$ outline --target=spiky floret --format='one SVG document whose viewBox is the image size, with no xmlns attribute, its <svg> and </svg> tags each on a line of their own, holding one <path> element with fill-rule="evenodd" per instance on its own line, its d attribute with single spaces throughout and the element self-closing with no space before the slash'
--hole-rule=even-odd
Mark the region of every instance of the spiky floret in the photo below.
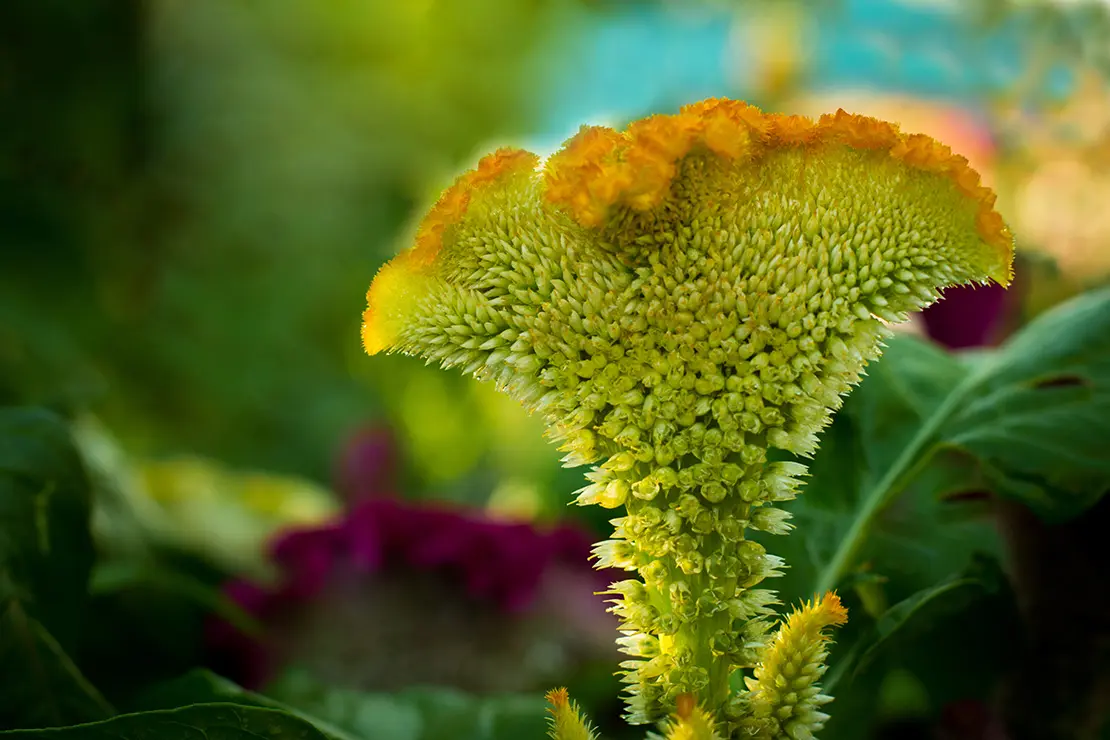
<svg viewBox="0 0 1110 740">
<path fill-rule="evenodd" d="M 578 502 L 620 509 L 612 539 L 597 547 L 598 564 L 635 571 L 641 577 L 613 584 L 614 610 L 621 617 L 630 720 L 647 723 L 670 714 L 679 695 L 692 693 L 709 712 L 721 712 L 728 702 L 730 672 L 759 663 L 773 598 L 758 584 L 781 573 L 782 561 L 745 536 L 749 528 L 784 534 L 792 525 L 777 504 L 795 497 L 804 465 L 767 460 L 770 447 L 808 457 L 816 449 L 817 435 L 880 347 L 888 324 L 934 301 L 944 285 L 1011 278 L 1012 240 L 967 161 L 926 137 L 901 134 L 892 124 L 839 112 L 818 120 L 765 114 L 740 102 L 713 100 L 634 123 L 625 132 L 586 127 L 540 169 L 527 153 L 498 153 L 461 178 L 426 218 L 414 247 L 383 268 L 371 287 L 363 334 L 368 351 L 400 350 L 491 380 L 545 418 L 569 465 L 593 464 Z"/>
<path fill-rule="evenodd" d="M 776 740 L 781 737 L 796 740 L 811 740 L 829 717 L 819 709 L 832 699 L 822 693 L 817 682 L 824 674 L 830 639 L 825 630 L 846 623 L 847 614 L 838 597 L 831 592 L 794 610 L 779 628 L 772 639 L 761 649 L 753 677 L 746 678 L 747 692 L 738 696 L 737 706 L 742 707 L 740 724 L 741 736 L 759 740 Z"/>
<path fill-rule="evenodd" d="M 597 740 L 597 735 L 576 704 L 570 699 L 566 688 L 560 688 L 547 692 L 546 699 L 549 704 L 549 737 L 553 740 Z"/>
<path fill-rule="evenodd" d="M 683 694 L 677 698 L 675 716 L 668 724 L 665 730 L 665 740 L 724 740 L 724 736 L 718 732 L 717 723 L 712 715 L 701 707 L 697 706 L 695 698 L 688 694 Z"/>
</svg>

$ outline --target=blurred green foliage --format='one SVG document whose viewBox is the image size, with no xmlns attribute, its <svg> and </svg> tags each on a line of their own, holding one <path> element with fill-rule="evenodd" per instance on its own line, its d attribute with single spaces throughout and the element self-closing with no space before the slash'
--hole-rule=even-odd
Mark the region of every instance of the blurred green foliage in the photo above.
<svg viewBox="0 0 1110 740">
<path fill-rule="evenodd" d="M 569 489 L 538 429 L 516 406 L 487 390 L 400 357 L 367 362 L 357 339 L 363 297 L 375 270 L 402 245 L 415 219 L 447 181 L 480 151 L 527 133 L 544 86 L 583 16 L 599 8 L 566 0 L 381 3 L 269 3 L 246 6 L 212 0 L 68 3 L 21 0 L 5 4 L 0 30 L 0 106 L 14 113 L 0 119 L 0 401 L 44 403 L 68 411 L 91 406 L 114 431 L 128 451 L 144 456 L 194 452 L 241 466 L 328 479 L 337 447 L 354 428 L 380 418 L 399 428 L 408 458 L 406 490 L 480 502 L 499 488 L 516 512 L 547 516 L 561 510 L 551 491 Z"/>
</svg>

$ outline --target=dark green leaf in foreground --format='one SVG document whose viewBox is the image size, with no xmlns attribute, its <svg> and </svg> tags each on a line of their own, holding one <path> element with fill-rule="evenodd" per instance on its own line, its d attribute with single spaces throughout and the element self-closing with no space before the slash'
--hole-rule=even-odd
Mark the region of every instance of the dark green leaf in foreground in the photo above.
<svg viewBox="0 0 1110 740">
<path fill-rule="evenodd" d="M 180 677 L 155 685 L 144 692 L 130 708 L 146 713 L 162 710 L 176 709 L 196 704 L 230 703 L 244 706 L 276 710 L 294 715 L 316 727 L 329 740 L 355 740 L 354 737 L 322 720 L 294 710 L 271 698 L 242 688 L 233 682 L 204 669 L 196 669 Z M 390 735 L 384 732 L 380 736 L 386 739 Z"/>
<path fill-rule="evenodd" d="M 59 417 L 40 409 L 0 409 L 0 589 L 0 600 L 19 599 L 65 645 L 70 645 L 78 629 L 93 559 L 93 546 L 89 529 L 90 501 L 89 486 L 79 457 L 65 424 Z"/>
<path fill-rule="evenodd" d="M 144 710 L 165 709 L 196 703 L 224 702 L 283 711 L 312 724 L 329 740 L 522 740 L 545 737 L 546 705 L 541 696 L 474 696 L 461 691 L 442 687 L 414 688 L 392 693 L 371 693 L 325 685 L 300 672 L 290 672 L 269 688 L 266 696 L 245 690 L 231 682 L 204 670 L 197 670 L 153 688 L 140 697 L 137 707 Z"/>
<path fill-rule="evenodd" d="M 1012 592 L 994 557 L 977 556 L 961 571 L 890 606 L 874 621 L 857 612 L 851 637 L 846 634 L 825 681 L 826 689 L 836 696 L 836 711 L 821 736 L 823 740 L 854 740 L 864 736 L 885 718 L 890 720 L 909 708 L 892 706 L 889 697 L 879 698 L 893 679 L 912 687 L 917 705 L 910 714 L 921 718 L 934 717 L 941 707 L 954 701 L 989 700 L 1001 679 L 1019 655 L 1022 633 Z"/>
<path fill-rule="evenodd" d="M 0 729 L 21 727 L 54 726 L 110 716 L 112 709 L 85 677 L 54 638 L 38 620 L 27 615 L 21 603 L 13 600 L 8 605 L 0 621 Z"/>
<path fill-rule="evenodd" d="M 542 696 L 518 695 L 475 696 L 462 691 L 445 687 L 410 688 L 394 693 L 368 693 L 320 684 L 304 673 L 292 671 L 268 689 L 269 693 L 291 706 L 327 721 L 359 737 L 389 740 L 522 740 L 546 737 L 546 705 Z M 388 731 L 384 724 L 388 720 Z"/>
<path fill-rule="evenodd" d="M 58 740 L 257 740 L 262 738 L 278 740 L 328 740 L 327 736 L 304 719 L 279 710 L 245 706 L 231 703 L 195 704 L 177 709 L 121 715 L 109 720 L 70 727 L 34 730 L 22 730 L 0 733 L 0 738 Z M 385 736 L 377 736 L 382 740 L 390 740 Z"/>
<path fill-rule="evenodd" d="M 102 718 L 111 710 L 66 653 L 74 645 L 84 612 L 93 553 L 89 524 L 89 489 L 83 468 L 64 422 L 53 414 L 33 409 L 0 409 L 0 728 L 61 725 Z"/>
</svg>

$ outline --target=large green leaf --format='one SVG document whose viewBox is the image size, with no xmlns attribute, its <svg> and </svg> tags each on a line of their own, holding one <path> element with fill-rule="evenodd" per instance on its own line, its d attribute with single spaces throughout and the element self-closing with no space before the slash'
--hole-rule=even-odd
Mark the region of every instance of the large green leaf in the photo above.
<svg viewBox="0 0 1110 740">
<path fill-rule="evenodd" d="M 93 547 L 89 528 L 90 500 L 89 485 L 64 421 L 42 409 L 0 409 L 0 588 L 0 600 L 19 599 L 65 645 L 71 645 L 79 628 L 89 575 L 93 561 Z"/>
<path fill-rule="evenodd" d="M 266 690 L 269 694 L 291 706 L 328 721 L 360 737 L 405 740 L 510 740 L 545 737 L 546 728 L 546 704 L 541 696 L 503 694 L 499 695 L 477 696 L 447 687 L 415 687 L 392 693 L 368 693 L 321 684 L 303 672 L 289 672 Z M 393 734 L 384 734 L 377 728 L 384 718 L 390 719 Z"/>
<path fill-rule="evenodd" d="M 862 487 L 851 496 L 850 521 L 831 550 L 821 553 L 822 565 L 813 583 L 815 592 L 833 588 L 865 561 L 864 552 L 880 517 L 906 499 L 897 495 L 925 474 L 949 479 L 937 496 L 981 486 L 1003 497 L 1017 499 L 1049 522 L 1073 518 L 1097 501 L 1110 487 L 1110 289 L 1100 289 L 1075 298 L 1036 318 L 1000 350 L 978 352 L 961 360 L 912 337 L 896 337 L 838 417 L 849 417 L 858 436 L 855 445 L 864 451 L 855 461 L 864 468 L 852 476 Z M 820 502 L 831 497 L 821 489 L 830 487 L 836 491 L 831 498 L 844 499 L 845 485 L 821 478 L 826 436 L 805 495 Z M 966 475 L 966 481 L 949 475 L 953 459 Z"/>
<path fill-rule="evenodd" d="M 76 642 L 84 611 L 93 552 L 89 528 L 89 486 L 64 421 L 47 412 L 33 409 L 0 409 L 0 658 L 0 727 L 50 726 L 102 718 L 112 711 L 66 654 Z"/>
<path fill-rule="evenodd" d="M 7 606 L 0 620 L 0 684 L 3 688 L 0 698 L 0 729 L 24 727 L 54 726 L 110 716 L 114 711 L 81 672 L 51 634 L 38 620 L 26 614 L 21 602 L 12 600 Z"/>
<path fill-rule="evenodd" d="M 828 689 L 847 685 L 885 653 L 889 653 L 908 646 L 920 645 L 922 638 L 946 620 L 963 615 L 978 602 L 986 600 L 1000 600 L 1003 612 L 1008 611 L 1009 595 L 1005 577 L 994 558 L 980 555 L 974 558 L 967 568 L 927 588 L 918 591 L 887 609 L 873 622 L 869 631 L 837 665 L 825 682 Z M 964 653 L 963 673 L 976 668 Z M 999 622 L 1008 622 L 1003 616 Z"/>
<path fill-rule="evenodd" d="M 966 574 L 955 576 L 975 548 L 998 554 L 996 531 L 975 517 L 983 511 L 954 494 L 982 491 L 1018 500 L 1046 520 L 1058 521 L 1079 515 L 1110 487 L 1110 289 L 1085 294 L 1039 317 L 1002 348 L 956 357 L 913 337 L 896 337 L 823 437 L 804 495 L 791 505 L 800 534 L 767 542 L 769 550 L 786 556 L 792 568 L 782 582 L 784 595 L 791 601 L 839 586 L 853 616 L 839 634 L 830 678 L 855 677 L 837 687 L 838 710 L 826 733 L 854 738 L 874 719 L 871 698 L 890 669 L 909 670 L 933 703 L 983 691 L 999 673 L 1015 641 L 1012 597 Z"/>
<path fill-rule="evenodd" d="M 544 737 L 546 724 L 545 704 L 541 696 L 476 696 L 443 687 L 412 688 L 394 693 L 372 693 L 325 685 L 300 672 L 290 672 L 269 688 L 266 696 L 245 690 L 231 682 L 204 670 L 198 670 L 153 688 L 141 696 L 136 707 L 144 710 L 165 709 L 196 703 L 227 702 L 284 711 L 311 723 L 332 740 L 510 740 Z"/>
<path fill-rule="evenodd" d="M 280 711 L 295 715 L 314 726 L 329 740 L 357 740 L 354 736 L 325 721 L 297 711 L 269 697 L 244 689 L 233 682 L 204 669 L 196 669 L 182 676 L 151 687 L 138 698 L 132 708 L 146 713 L 163 710 L 176 709 L 196 704 L 228 703 Z M 384 716 L 379 727 L 382 732 L 381 737 L 389 737 L 388 730 L 392 727 L 389 716 Z"/>
<path fill-rule="evenodd" d="M 1084 294 L 1040 316 L 995 354 L 975 360 L 984 377 L 945 424 L 941 433 L 944 442 L 973 454 L 981 463 L 996 492 L 1029 506 L 1039 517 L 1050 522 L 1064 521 L 1082 513 L 1110 489 L 1110 288 Z"/>
<path fill-rule="evenodd" d="M 821 735 L 822 740 L 851 740 L 868 737 L 887 722 L 910 716 L 924 721 L 935 720 L 941 709 L 953 701 L 988 700 L 1016 657 L 1022 634 L 1012 593 L 993 556 L 975 557 L 964 569 L 888 607 L 875 619 L 854 607 L 858 600 L 849 595 L 849 624 L 835 635 L 838 644 L 830 661 L 831 669 L 823 681 L 826 691 L 836 697 L 832 718 Z"/>
<path fill-rule="evenodd" d="M 329 740 L 326 735 L 307 721 L 290 713 L 274 709 L 247 706 L 233 703 L 210 703 L 193 705 L 175 709 L 121 715 L 105 721 L 61 728 L 0 732 L 0 738 L 18 738 L 22 740 L 196 740 L 201 737 L 210 740 L 258 740 L 262 738 L 278 738 L 292 740 Z M 381 740 L 389 740 L 388 736 L 380 735 Z"/>
<path fill-rule="evenodd" d="M 927 588 L 963 568 L 975 550 L 997 551 L 997 538 L 990 526 L 980 518 L 952 515 L 972 507 L 947 501 L 948 496 L 976 487 L 980 477 L 975 462 L 965 455 L 949 453 L 932 457 L 932 465 L 920 467 L 907 479 L 900 496 L 883 499 L 881 507 L 868 497 L 917 434 L 924 420 L 969 371 L 960 362 L 936 347 L 911 338 L 896 337 L 823 435 L 820 448 L 810 466 L 810 477 L 800 497 L 788 505 L 797 526 L 797 534 L 787 537 L 760 537 L 770 550 L 785 557 L 791 568 L 777 584 L 787 602 L 806 599 L 841 582 L 851 574 L 868 610 L 878 614 L 890 603 Z M 837 573 L 836 582 L 829 582 L 828 566 L 847 542 L 855 542 L 852 573 Z"/>
</svg>

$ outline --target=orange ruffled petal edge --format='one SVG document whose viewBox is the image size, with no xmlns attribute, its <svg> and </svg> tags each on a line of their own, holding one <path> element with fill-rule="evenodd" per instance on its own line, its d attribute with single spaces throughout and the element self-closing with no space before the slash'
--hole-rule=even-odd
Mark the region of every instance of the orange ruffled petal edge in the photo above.
<svg viewBox="0 0 1110 740">
<path fill-rule="evenodd" d="M 806 116 L 767 114 L 744 102 L 725 99 L 710 99 L 683 107 L 678 115 L 656 115 L 633 122 L 623 133 L 599 126 L 583 126 L 544 167 L 546 200 L 566 210 L 581 225 L 594 228 L 603 224 L 611 207 L 620 202 L 644 211 L 662 202 L 677 171 L 679 161 L 699 145 L 729 159 L 750 161 L 781 147 L 838 144 L 861 150 L 887 151 L 891 157 L 915 169 L 947 176 L 962 193 L 978 203 L 976 226 L 982 240 L 998 251 L 1006 265 L 1012 264 L 1013 238 L 995 207 L 996 195 L 984 185 L 966 158 L 925 134 L 902 134 L 895 124 L 839 110 L 814 121 Z M 495 183 L 507 174 L 536 171 L 540 160 L 534 153 L 505 147 L 480 160 L 477 168 L 462 175 L 442 195 L 419 226 L 414 245 L 388 264 L 373 282 L 367 296 L 369 307 L 364 315 L 363 340 L 371 355 L 383 347 L 385 336 L 375 338 L 373 308 L 388 293 L 404 290 L 404 277 L 422 274 L 433 264 L 442 247 L 444 228 L 463 219 L 474 190 Z M 388 267 L 391 279 L 384 279 Z"/>
<path fill-rule="evenodd" d="M 895 124 L 838 110 L 815 121 L 803 116 L 766 114 L 746 103 L 724 99 L 711 99 L 683 107 L 678 115 L 657 115 L 632 123 L 623 134 L 599 127 L 585 127 L 546 164 L 546 199 L 567 209 L 582 226 L 593 227 L 602 225 L 610 207 L 621 201 L 640 211 L 658 204 L 666 195 L 680 159 L 699 144 L 728 159 L 755 160 L 768 151 L 783 147 L 840 144 L 857 149 L 888 152 L 890 156 L 910 167 L 948 177 L 963 194 L 979 203 L 976 224 L 981 239 L 999 252 L 1007 265 L 1012 261 L 1013 238 L 994 206 L 996 197 L 992 190 L 980 184 L 980 177 L 965 157 L 953 153 L 949 147 L 923 134 L 902 134 Z"/>
</svg>

